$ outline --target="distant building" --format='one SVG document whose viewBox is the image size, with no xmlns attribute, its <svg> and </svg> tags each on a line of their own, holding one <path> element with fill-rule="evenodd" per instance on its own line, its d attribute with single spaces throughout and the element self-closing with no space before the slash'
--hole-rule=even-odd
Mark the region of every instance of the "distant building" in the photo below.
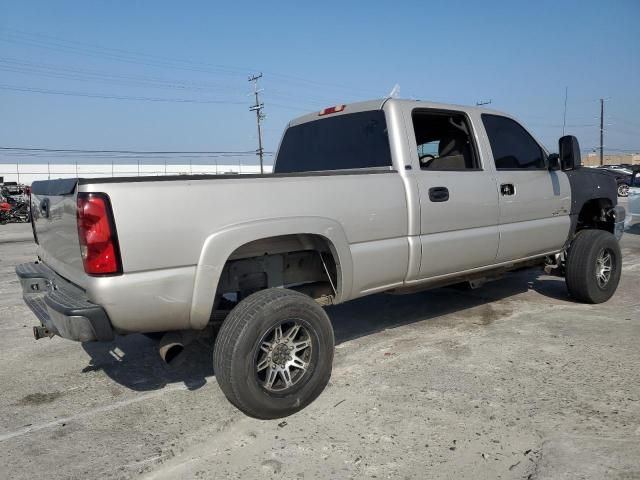
<svg viewBox="0 0 640 480">
<path fill-rule="evenodd" d="M 603 157 L 603 164 L 607 165 L 618 164 L 640 164 L 640 151 L 639 153 L 621 154 L 605 154 Z M 600 157 L 599 152 L 589 152 L 588 154 L 582 156 L 582 164 L 588 166 L 596 166 L 600 165 Z"/>
</svg>

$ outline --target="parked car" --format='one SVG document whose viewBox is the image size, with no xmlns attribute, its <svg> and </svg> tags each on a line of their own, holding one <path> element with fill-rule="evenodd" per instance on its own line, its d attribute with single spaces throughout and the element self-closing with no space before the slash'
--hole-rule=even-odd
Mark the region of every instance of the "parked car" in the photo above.
<svg viewBox="0 0 640 480">
<path fill-rule="evenodd" d="M 625 211 L 617 203 L 616 181 L 602 171 L 580 167 L 580 149 L 576 137 L 560 138 L 559 154 L 550 154 L 517 120 L 505 114 L 480 108 L 393 99 L 385 99 L 331 107 L 290 121 L 277 152 L 273 175 L 192 175 L 188 176 L 68 179 L 34 182 L 32 189 L 33 226 L 39 261 L 17 266 L 25 301 L 41 322 L 34 329 L 35 339 L 57 335 L 76 341 L 112 341 L 116 334 L 166 332 L 158 345 L 163 357 L 171 361 L 187 341 L 214 324 L 219 325 L 212 358 L 217 381 L 229 401 L 246 414 L 263 419 L 287 416 L 305 407 L 323 391 L 331 375 L 334 346 L 333 328 L 323 307 L 380 292 L 405 293 L 463 282 L 478 284 L 515 269 L 540 265 L 565 277 L 568 291 L 575 300 L 588 303 L 606 302 L 614 293 L 620 280 L 622 255 L 618 242 L 623 230 Z M 167 198 L 191 198 L 193 208 L 161 200 Z"/>
<path fill-rule="evenodd" d="M 23 194 L 23 186 L 18 184 L 17 182 L 4 182 L 0 188 L 0 192 L 6 197 L 15 195 L 19 195 Z"/>
<path fill-rule="evenodd" d="M 598 170 L 610 176 L 615 179 L 617 186 L 617 190 L 618 196 L 625 197 L 628 195 L 629 187 L 631 183 L 632 174 L 628 173 L 624 173 L 619 170 L 613 169 L 603 168 Z"/>
<path fill-rule="evenodd" d="M 596 168 L 609 170 L 617 172 L 628 175 L 630 175 L 637 171 L 640 171 L 640 165 L 622 164 L 613 164 L 609 165 L 596 166 Z"/>
<path fill-rule="evenodd" d="M 640 164 L 631 164 L 625 163 L 623 164 L 612 164 L 600 166 L 597 168 L 603 168 L 622 169 L 627 170 L 633 172 L 640 171 Z"/>
</svg>

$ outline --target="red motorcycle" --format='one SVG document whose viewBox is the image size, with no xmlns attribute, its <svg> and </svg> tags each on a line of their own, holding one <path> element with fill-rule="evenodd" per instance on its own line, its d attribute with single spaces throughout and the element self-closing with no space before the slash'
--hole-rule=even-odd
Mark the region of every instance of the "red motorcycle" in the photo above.
<svg viewBox="0 0 640 480">
<path fill-rule="evenodd" d="M 0 224 L 4 224 L 9 222 L 10 220 L 11 214 L 11 210 L 12 208 L 10 204 L 5 201 L 0 201 Z"/>
</svg>

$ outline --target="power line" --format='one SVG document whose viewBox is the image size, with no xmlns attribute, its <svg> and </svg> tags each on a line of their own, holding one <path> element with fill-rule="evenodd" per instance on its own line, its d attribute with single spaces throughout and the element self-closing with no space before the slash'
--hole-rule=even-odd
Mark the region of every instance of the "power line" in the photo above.
<svg viewBox="0 0 640 480">
<path fill-rule="evenodd" d="M 174 63 L 165 61 L 147 60 L 130 56 L 120 55 L 86 49 L 80 49 L 76 47 L 71 47 L 61 44 L 49 43 L 43 43 L 35 41 L 28 41 L 3 38 L 0 37 L 0 41 L 30 46 L 48 50 L 57 51 L 96 58 L 133 64 L 163 68 L 168 68 L 212 74 L 240 75 L 240 72 L 231 72 L 220 69 L 197 67 L 178 65 Z"/>
<path fill-rule="evenodd" d="M 198 61 L 157 55 L 116 48 L 100 46 L 46 35 L 8 28 L 4 28 L 5 38 L 0 37 L 1 41 L 23 44 L 44 49 L 62 51 L 78 55 L 90 56 L 129 63 L 166 68 L 170 68 L 191 71 L 229 75 L 245 75 L 255 68 L 227 66 Z M 307 79 L 276 72 L 264 72 L 273 77 L 285 82 L 319 86 L 337 88 L 355 93 L 359 96 L 363 94 L 363 88 L 341 84 Z"/>
<path fill-rule="evenodd" d="M 214 104 L 242 105 L 245 103 L 240 101 L 222 100 L 190 99 L 153 97 L 129 96 L 102 94 L 96 94 L 81 92 L 67 91 L 15 86 L 13 85 L 0 84 L 0 89 L 5 90 L 36 93 L 55 95 L 71 96 L 80 97 L 106 99 L 141 101 L 179 103 Z"/>
<path fill-rule="evenodd" d="M 223 85 L 192 84 L 178 81 L 161 80 L 148 77 L 144 77 L 121 75 L 116 75 L 72 69 L 65 71 L 63 67 L 43 66 L 26 62 L 20 62 L 8 61 L 0 58 L 0 70 L 23 74 L 33 74 L 39 77 L 46 77 L 66 79 L 85 82 L 94 82 L 111 85 L 121 85 L 137 87 L 167 89 L 182 91 L 197 91 L 202 92 L 212 89 L 226 89 L 234 87 Z M 332 102 L 311 98 L 301 98 L 277 91 L 270 92 L 270 96 L 296 102 L 298 106 L 292 109 L 305 109 L 301 106 L 308 106 L 308 110 L 314 110 Z M 10 62 L 9 66 L 2 65 Z M 288 109 L 291 106 L 283 106 Z"/>
<path fill-rule="evenodd" d="M 85 149 L 73 149 L 51 148 L 19 147 L 12 147 L 0 146 L 0 150 L 5 151 L 41 152 L 56 153 L 86 153 L 90 154 L 95 153 L 139 154 L 167 155 L 182 154 L 199 154 L 203 155 L 208 154 L 232 154 L 255 155 L 255 150 L 227 151 L 161 151 L 139 150 L 123 150 Z"/>
<path fill-rule="evenodd" d="M 179 80 L 170 80 L 146 76 L 116 74 L 84 69 L 70 68 L 65 66 L 21 61 L 13 58 L 0 57 L 0 70 L 22 74 L 44 77 L 67 79 L 78 81 L 149 88 L 174 89 L 172 90 L 187 91 L 192 90 L 201 92 L 213 89 L 235 90 L 235 86 L 227 84 L 198 82 Z M 270 90 L 269 96 L 295 102 L 296 106 L 275 103 L 275 106 L 297 110 L 314 110 L 336 101 L 307 96 L 299 97 L 288 92 L 284 92 L 277 89 Z"/>
<path fill-rule="evenodd" d="M 150 59 L 157 61 L 209 67 L 218 71 L 218 73 L 227 73 L 241 75 L 246 74 L 252 68 L 246 67 L 227 66 L 192 60 L 165 56 L 147 53 L 137 52 L 130 50 L 109 47 L 52 36 L 39 33 L 36 33 L 5 27 L 3 33 L 13 38 L 8 40 L 16 43 L 25 42 L 32 42 L 44 48 L 49 48 L 53 45 L 87 54 L 107 55 L 114 57 L 130 57 L 146 59 Z M 26 40 L 20 37 L 27 37 Z"/>
<path fill-rule="evenodd" d="M 0 68 L 7 71 L 13 71 L 19 73 L 34 73 L 40 76 L 54 76 L 58 78 L 69 78 L 73 80 L 83 80 L 98 81 L 101 83 L 108 83 L 113 82 L 120 83 L 124 81 L 128 84 L 140 84 L 144 86 L 148 85 L 189 90 L 234 89 L 236 85 L 205 82 L 198 82 L 179 80 L 171 80 L 154 77 L 134 75 L 127 75 L 110 73 L 92 70 L 73 68 L 60 65 L 27 62 L 12 58 L 0 57 Z"/>
<path fill-rule="evenodd" d="M 64 91 L 26 87 L 21 87 L 13 85 L 0 84 L 0 90 L 6 90 L 31 93 L 35 93 L 90 98 L 135 101 L 143 101 L 173 103 L 210 104 L 245 105 L 245 102 L 240 101 L 224 100 L 185 99 L 156 97 L 124 96 L 120 95 L 98 94 L 70 91 Z M 304 107 L 301 105 L 295 105 L 276 103 L 270 103 L 270 106 L 280 108 L 292 110 L 303 113 L 314 110 L 318 107 Z"/>
</svg>

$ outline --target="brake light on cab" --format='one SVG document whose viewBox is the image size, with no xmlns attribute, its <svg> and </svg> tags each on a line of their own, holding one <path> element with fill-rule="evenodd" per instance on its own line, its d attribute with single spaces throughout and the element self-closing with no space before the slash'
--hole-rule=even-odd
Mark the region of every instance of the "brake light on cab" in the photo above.
<svg viewBox="0 0 640 480">
<path fill-rule="evenodd" d="M 103 193 L 79 193 L 77 199 L 77 221 L 78 233 L 85 273 L 92 275 L 110 275 L 122 273 L 122 268 L 118 243 L 109 197 Z"/>
<path fill-rule="evenodd" d="M 342 104 L 341 105 L 337 105 L 332 107 L 329 107 L 324 109 L 319 112 L 319 116 L 322 116 L 330 114 L 342 112 L 346 107 L 346 105 Z"/>
</svg>

